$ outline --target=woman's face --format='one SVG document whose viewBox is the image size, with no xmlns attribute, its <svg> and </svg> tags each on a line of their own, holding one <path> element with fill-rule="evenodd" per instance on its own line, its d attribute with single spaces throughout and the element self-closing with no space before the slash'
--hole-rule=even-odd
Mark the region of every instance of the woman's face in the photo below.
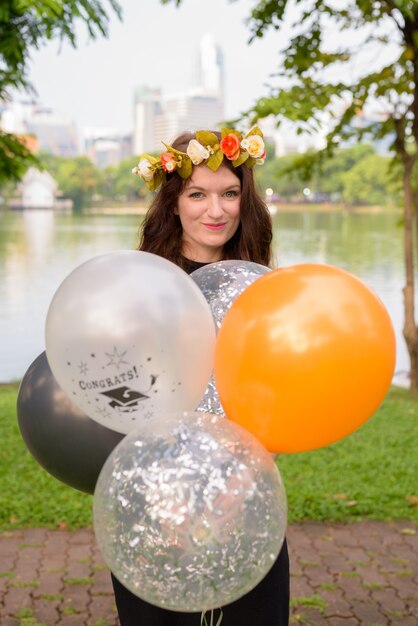
<svg viewBox="0 0 418 626">
<path fill-rule="evenodd" d="M 221 165 L 215 173 L 205 165 L 193 167 L 193 172 L 178 200 L 175 212 L 179 215 L 183 230 L 182 253 L 191 260 L 202 262 L 214 262 L 221 259 L 224 245 L 233 237 L 240 223 L 241 184 L 239 179 L 228 167 Z"/>
</svg>

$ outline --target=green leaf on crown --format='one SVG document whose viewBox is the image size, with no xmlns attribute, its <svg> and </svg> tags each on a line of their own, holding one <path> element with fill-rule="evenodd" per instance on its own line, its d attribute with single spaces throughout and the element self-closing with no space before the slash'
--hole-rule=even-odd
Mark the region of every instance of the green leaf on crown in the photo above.
<svg viewBox="0 0 418 626">
<path fill-rule="evenodd" d="M 192 162 L 189 157 L 186 156 L 186 158 L 183 157 L 181 164 L 181 166 L 177 168 L 177 171 L 181 178 L 186 179 L 191 176 L 193 168 Z"/>
<path fill-rule="evenodd" d="M 249 167 L 253 167 L 256 163 L 256 159 L 253 159 L 255 158 L 249 156 L 249 157 L 246 162 L 246 165 Z"/>
<path fill-rule="evenodd" d="M 153 165 L 157 165 L 155 164 L 159 163 L 159 159 L 151 155 L 147 154 L 142 154 L 140 158 L 140 162 L 142 159 L 146 159 Z"/>
<path fill-rule="evenodd" d="M 219 143 L 219 140 L 217 136 L 213 133 L 209 131 L 197 131 L 196 134 L 196 140 L 205 147 L 209 145 L 210 146 L 212 147 Z"/>
<path fill-rule="evenodd" d="M 166 147 L 167 151 L 171 153 L 182 157 L 186 157 L 188 155 L 185 153 L 177 150 L 171 146 L 162 142 L 165 147 Z"/>
<path fill-rule="evenodd" d="M 257 135 L 263 138 L 263 134 L 261 130 L 258 126 L 254 126 L 247 134 L 246 137 L 248 137 L 252 135 Z"/>
<path fill-rule="evenodd" d="M 249 159 L 249 153 L 245 151 L 242 151 L 239 156 L 236 160 L 232 161 L 233 166 L 236 167 L 240 166 L 241 165 Z"/>
<path fill-rule="evenodd" d="M 206 165 L 213 171 L 217 171 L 223 160 L 223 155 L 224 157 L 222 150 L 218 149 L 214 154 L 212 154 L 206 162 Z"/>
<path fill-rule="evenodd" d="M 166 182 L 166 178 L 165 173 L 161 170 L 159 169 L 155 171 L 155 173 L 153 179 L 149 181 L 146 181 L 148 188 L 152 191 L 156 191 L 159 187 L 161 185 Z"/>
<path fill-rule="evenodd" d="M 227 136 L 227 135 L 232 134 L 236 136 L 241 140 L 242 136 L 242 133 L 234 129 L 222 128 L 221 133 L 222 139 Z"/>
</svg>

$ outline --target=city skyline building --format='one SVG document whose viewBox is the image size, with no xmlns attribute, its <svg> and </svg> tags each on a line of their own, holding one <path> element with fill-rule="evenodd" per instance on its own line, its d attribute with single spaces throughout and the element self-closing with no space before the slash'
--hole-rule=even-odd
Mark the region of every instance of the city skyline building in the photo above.
<svg viewBox="0 0 418 626">
<path fill-rule="evenodd" d="M 20 96 L 5 104 L 0 110 L 0 126 L 3 131 L 15 134 L 19 136 L 32 136 L 36 138 L 37 149 L 58 156 L 70 157 L 79 155 L 79 146 L 75 124 L 71 118 L 39 103 L 28 97 Z"/>
<path fill-rule="evenodd" d="M 132 135 L 122 135 L 117 129 L 88 127 L 84 129 L 84 153 L 98 168 L 103 169 L 106 167 L 116 165 L 125 158 L 132 156 Z"/>
<path fill-rule="evenodd" d="M 19 135 L 23 135 L 27 134 L 27 123 L 36 110 L 37 104 L 32 98 L 23 96 L 7 102 L 0 103 L 0 127 L 5 132 Z"/>
<path fill-rule="evenodd" d="M 78 156 L 79 152 L 79 147 L 77 133 L 75 125 L 71 118 L 42 105 L 37 105 L 32 114 L 26 121 L 27 132 L 37 137 L 40 150 L 47 152 L 55 156 L 70 157 Z"/>
<path fill-rule="evenodd" d="M 162 112 L 155 119 L 155 137 L 156 141 L 154 149 L 160 150 L 162 146 L 161 141 L 169 142 L 182 132 L 186 130 L 193 132 L 203 128 L 217 128 L 224 114 L 223 100 L 215 94 L 207 93 L 203 89 L 196 88 L 184 93 L 173 94 L 166 96 L 162 102 Z"/>
<path fill-rule="evenodd" d="M 145 85 L 136 88 L 134 96 L 134 111 L 133 150 L 134 154 L 139 154 L 143 152 L 155 150 L 156 139 L 155 130 L 155 118 L 162 113 L 162 98 L 161 89 L 157 88 L 151 88 Z"/>
<path fill-rule="evenodd" d="M 203 90 L 207 93 L 211 93 L 216 94 L 222 97 L 224 92 L 225 85 L 224 74 L 224 58 L 222 50 L 216 43 L 212 34 L 206 33 L 200 41 L 197 57 L 194 86 Z"/>
</svg>

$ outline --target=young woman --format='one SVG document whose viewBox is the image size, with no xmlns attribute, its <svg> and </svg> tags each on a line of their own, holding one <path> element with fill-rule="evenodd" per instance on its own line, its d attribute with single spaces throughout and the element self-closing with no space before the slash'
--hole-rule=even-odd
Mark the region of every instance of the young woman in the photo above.
<svg viewBox="0 0 418 626">
<path fill-rule="evenodd" d="M 255 127 L 245 138 L 235 130 L 223 130 L 222 135 L 208 131 L 201 131 L 194 134 L 186 133 L 177 138 L 158 159 L 145 154 L 133 172 L 144 179 L 152 190 L 159 190 L 143 222 L 140 249 L 162 256 L 172 261 L 189 273 L 209 263 L 225 259 L 241 259 L 269 265 L 271 256 L 272 226 L 269 212 L 264 202 L 256 192 L 252 166 L 264 160 L 265 154 L 261 131 Z M 289 564 L 286 541 L 269 574 L 249 593 L 223 608 L 222 626 L 287 626 L 289 618 Z M 112 579 L 121 626 L 200 626 L 201 613 L 178 613 L 150 605 L 131 593 L 112 574 Z"/>
</svg>

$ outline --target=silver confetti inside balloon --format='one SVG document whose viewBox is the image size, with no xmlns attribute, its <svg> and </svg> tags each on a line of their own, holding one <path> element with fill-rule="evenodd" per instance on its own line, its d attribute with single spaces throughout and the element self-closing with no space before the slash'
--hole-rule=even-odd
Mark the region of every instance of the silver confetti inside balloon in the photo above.
<svg viewBox="0 0 418 626">
<path fill-rule="evenodd" d="M 270 268 L 253 262 L 241 260 L 226 260 L 207 265 L 194 271 L 191 276 L 204 295 L 211 309 L 217 330 L 219 329 L 228 310 L 239 295 L 258 278 L 270 271 Z M 214 378 L 212 374 L 203 398 L 195 410 L 224 416 L 224 411 L 219 398 Z"/>
<path fill-rule="evenodd" d="M 287 516 L 286 496 L 280 475 L 271 456 L 251 434 L 239 426 L 218 416 L 194 412 L 168 415 L 155 423 L 146 423 L 123 439 L 108 458 L 97 482 L 94 499 L 94 524 L 97 541 L 105 560 L 119 581 L 133 593 L 149 603 L 175 611 L 189 612 L 209 610 L 235 601 L 256 586 L 268 572 L 278 556 L 284 538 Z"/>
</svg>

